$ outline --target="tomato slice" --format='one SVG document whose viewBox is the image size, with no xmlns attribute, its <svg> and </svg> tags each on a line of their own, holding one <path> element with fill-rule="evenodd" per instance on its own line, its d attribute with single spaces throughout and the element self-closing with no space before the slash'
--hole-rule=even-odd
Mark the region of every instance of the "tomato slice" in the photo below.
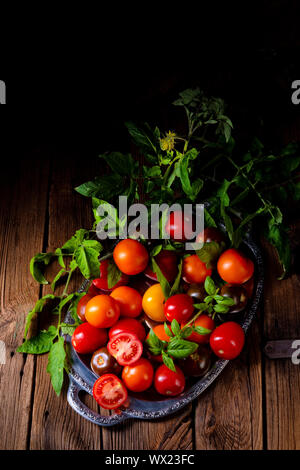
<svg viewBox="0 0 300 470">
<path fill-rule="evenodd" d="M 143 346 L 141 342 L 136 335 L 128 332 L 121 332 L 111 338 L 107 345 L 107 347 L 110 353 L 117 361 L 121 365 L 130 365 L 137 361 L 141 357 L 143 350 Z"/>
<path fill-rule="evenodd" d="M 116 375 L 112 374 L 104 374 L 98 379 L 96 381 L 93 387 L 93 396 L 97 402 L 102 408 L 109 409 L 115 409 L 120 407 L 127 399 L 128 395 L 127 390 L 123 383 Z"/>
</svg>

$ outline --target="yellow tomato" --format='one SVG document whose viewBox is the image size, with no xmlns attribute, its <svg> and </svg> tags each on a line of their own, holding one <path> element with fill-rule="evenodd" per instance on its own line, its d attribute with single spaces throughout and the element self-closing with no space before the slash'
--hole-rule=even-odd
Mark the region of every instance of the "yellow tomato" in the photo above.
<svg viewBox="0 0 300 470">
<path fill-rule="evenodd" d="M 162 289 L 159 283 L 157 283 L 148 288 L 143 297 L 142 305 L 143 309 L 147 316 L 153 320 L 158 322 L 162 322 L 167 321 L 164 312 L 164 306 L 163 306 L 165 299 Z"/>
</svg>

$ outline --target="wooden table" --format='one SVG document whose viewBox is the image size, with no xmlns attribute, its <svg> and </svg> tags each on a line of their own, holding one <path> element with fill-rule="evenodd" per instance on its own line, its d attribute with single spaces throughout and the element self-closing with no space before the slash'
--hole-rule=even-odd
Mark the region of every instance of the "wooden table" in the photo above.
<svg viewBox="0 0 300 470">
<path fill-rule="evenodd" d="M 300 366 L 293 365 L 291 360 L 268 360 L 261 351 L 267 339 L 300 337 L 300 306 L 299 302 L 300 278 L 295 274 L 285 281 L 276 281 L 276 274 L 279 269 L 273 250 L 268 247 L 264 248 L 266 281 L 263 305 L 249 332 L 244 350 L 240 357 L 229 365 L 221 376 L 201 397 L 179 413 L 169 418 L 152 422 L 131 421 L 114 428 L 100 428 L 78 416 L 68 405 L 66 399 L 67 379 L 59 399 L 54 393 L 46 370 L 47 356 L 34 357 L 15 353 L 16 348 L 22 341 L 25 316 L 40 295 L 50 291 L 48 286 L 42 288 L 30 277 L 29 260 L 35 252 L 55 249 L 71 236 L 76 229 L 90 226 L 92 220 L 89 200 L 74 192 L 73 187 L 94 175 L 96 161 L 88 156 L 53 150 L 37 150 L 24 155 L 14 173 L 14 180 L 8 183 L 5 174 L 1 185 L 0 234 L 1 265 L 0 269 L 1 297 L 0 338 L 6 344 L 6 364 L 0 366 L 0 409 L 1 449 L 199 449 L 300 449 Z M 91 397 L 86 397 L 85 402 L 95 410 L 96 405 Z M 72 283 L 75 290 L 80 284 L 80 277 Z M 52 268 L 48 272 L 51 279 Z"/>
</svg>

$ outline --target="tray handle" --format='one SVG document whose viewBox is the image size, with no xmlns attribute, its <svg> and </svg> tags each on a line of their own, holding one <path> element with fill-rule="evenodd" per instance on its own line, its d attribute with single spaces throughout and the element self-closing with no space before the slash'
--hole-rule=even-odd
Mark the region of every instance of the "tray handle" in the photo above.
<svg viewBox="0 0 300 470">
<path fill-rule="evenodd" d="M 124 413 L 116 414 L 109 416 L 101 416 L 99 413 L 95 412 L 89 408 L 80 400 L 79 396 L 79 392 L 85 390 L 70 377 L 69 387 L 67 394 L 67 400 L 72 409 L 78 413 L 79 415 L 92 422 L 98 425 L 103 426 L 112 426 L 120 423 L 129 418 Z"/>
</svg>

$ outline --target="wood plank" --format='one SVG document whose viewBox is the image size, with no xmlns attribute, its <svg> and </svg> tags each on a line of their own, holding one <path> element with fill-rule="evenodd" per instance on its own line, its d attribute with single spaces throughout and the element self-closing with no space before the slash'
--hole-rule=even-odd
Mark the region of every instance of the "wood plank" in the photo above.
<svg viewBox="0 0 300 470">
<path fill-rule="evenodd" d="M 193 417 L 193 413 L 192 404 L 185 408 L 185 409 L 171 417 L 162 420 L 148 421 L 131 420 L 110 429 L 103 428 L 102 432 L 103 436 L 103 449 L 108 450 L 189 450 L 193 449 L 193 431 L 192 427 Z"/>
<path fill-rule="evenodd" d="M 49 170 L 47 157 L 39 153 L 28 155 L 24 153 L 23 158 L 16 159 L 13 178 L 3 177 L 1 188 L 0 227 L 1 225 L 0 240 L 1 264 L 0 269 L 1 299 L 0 322 L 0 339 L 6 343 L 6 365 L 0 365 L 0 394 L 1 398 L 0 417 L 0 427 L 3 431 L 0 445 L 0 449 L 26 449 L 31 418 L 32 390 L 35 366 L 35 357 L 24 355 L 14 352 L 22 342 L 26 314 L 34 305 L 39 294 L 39 285 L 33 281 L 29 272 L 29 261 L 35 252 L 42 251 L 44 231 Z M 14 154 L 8 157 L 14 160 Z"/>
<path fill-rule="evenodd" d="M 263 448 L 262 388 L 260 340 L 260 323 L 259 316 L 253 322 L 248 333 L 245 347 L 241 355 L 229 364 L 222 374 L 210 388 L 200 397 L 196 406 L 195 421 L 195 437 L 197 450 L 259 450 Z"/>
<path fill-rule="evenodd" d="M 66 378 L 61 396 L 57 397 L 51 386 L 50 377 L 46 372 L 47 356 L 38 357 L 35 385 L 32 425 L 30 440 L 30 449 L 75 449 L 101 449 L 101 430 L 96 426 L 82 418 L 68 406 L 66 397 L 68 382 Z M 80 182 L 85 180 L 85 175 L 89 170 L 87 162 L 78 156 L 64 153 L 59 155 L 56 151 L 53 168 L 49 204 L 49 229 L 47 250 L 52 250 L 61 245 L 80 228 L 89 228 L 92 222 L 90 200 L 84 198 L 74 191 L 74 186 L 79 182 L 73 178 L 80 176 Z M 77 289 L 83 280 L 81 274 L 70 283 L 70 292 Z M 97 405 L 92 397 L 88 396 L 84 402 L 93 409 L 98 410 Z M 50 277 L 54 275 L 54 267 L 48 271 Z M 43 293 L 50 292 L 50 288 L 46 286 Z M 96 173 L 92 170 L 89 178 Z"/>
<path fill-rule="evenodd" d="M 265 358 L 266 409 L 267 433 L 267 447 L 272 450 L 293 449 L 300 449 L 300 412 L 299 401 L 300 379 L 300 366 L 292 364 L 291 359 L 281 359 L 273 360 Z M 299 299 L 300 275 L 294 274 L 287 279 L 282 281 L 277 280 L 276 276 L 280 271 L 279 265 L 275 251 L 272 247 L 265 245 L 265 256 L 268 275 L 266 280 L 265 301 L 265 319 L 264 328 L 265 340 L 300 338 L 300 312 Z M 297 240 L 299 240 L 300 226 L 298 226 Z"/>
</svg>

